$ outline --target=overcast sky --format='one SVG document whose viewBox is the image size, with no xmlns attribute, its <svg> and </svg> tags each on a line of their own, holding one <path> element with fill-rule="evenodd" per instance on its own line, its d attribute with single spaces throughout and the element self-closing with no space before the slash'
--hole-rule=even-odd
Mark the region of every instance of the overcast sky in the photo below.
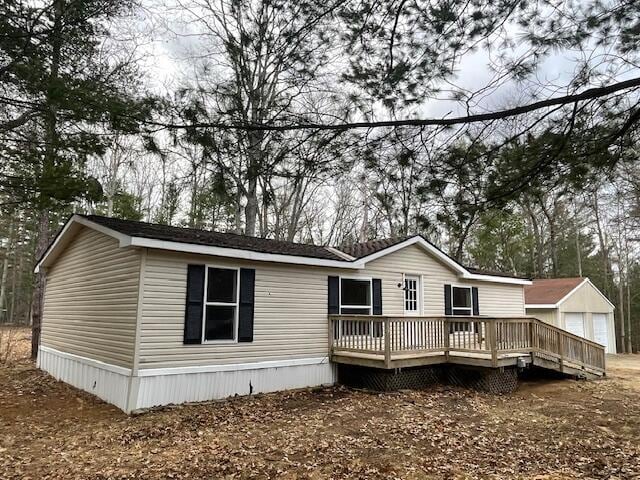
<svg viewBox="0 0 640 480">
<path fill-rule="evenodd" d="M 174 6 L 171 10 L 165 5 L 176 0 L 146 0 L 147 6 L 142 15 L 141 29 L 146 40 L 141 50 L 146 55 L 145 66 L 148 76 L 148 82 L 156 92 L 163 94 L 171 93 L 181 84 L 183 80 L 193 74 L 195 64 L 191 57 L 202 53 L 202 48 L 198 46 L 197 23 L 185 21 L 188 17 L 187 12 Z M 531 79 L 521 84 L 508 82 L 478 97 L 472 106 L 474 113 L 508 107 L 531 101 L 532 96 L 548 97 L 567 93 L 566 87 L 570 84 L 576 73 L 576 52 L 558 51 L 541 63 Z M 523 52 L 524 46 L 505 52 L 481 49 L 463 58 L 452 81 L 456 86 L 472 92 L 487 86 L 491 81 L 494 74 L 490 68 L 491 61 L 498 55 L 504 53 L 513 56 Z M 441 100 L 430 99 L 413 111 L 404 112 L 403 116 L 436 117 L 457 116 L 465 113 L 465 108 L 458 103 L 448 99 L 444 92 Z M 518 27 L 512 25 L 507 28 L 514 38 L 523 38 Z M 620 75 L 620 79 L 626 77 L 638 71 Z M 540 85 L 546 85 L 543 91 Z"/>
</svg>

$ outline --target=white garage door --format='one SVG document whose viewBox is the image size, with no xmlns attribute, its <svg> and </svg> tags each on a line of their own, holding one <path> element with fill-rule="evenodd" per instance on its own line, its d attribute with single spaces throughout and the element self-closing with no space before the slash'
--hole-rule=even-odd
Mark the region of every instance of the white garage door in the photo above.
<svg viewBox="0 0 640 480">
<path fill-rule="evenodd" d="M 608 325 L 608 318 L 607 314 L 599 313 L 593 313 L 592 316 L 593 320 L 594 336 L 594 340 L 598 343 L 605 346 L 605 351 L 609 354 Z"/>
<path fill-rule="evenodd" d="M 578 336 L 585 337 L 584 317 L 583 313 L 565 313 L 565 324 L 566 330 Z"/>
</svg>

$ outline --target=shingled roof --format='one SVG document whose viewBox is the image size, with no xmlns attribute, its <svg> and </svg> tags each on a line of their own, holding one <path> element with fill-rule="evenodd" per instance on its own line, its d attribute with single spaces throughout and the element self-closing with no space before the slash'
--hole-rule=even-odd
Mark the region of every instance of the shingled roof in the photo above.
<svg viewBox="0 0 640 480">
<path fill-rule="evenodd" d="M 534 279 L 532 284 L 525 287 L 525 304 L 530 305 L 555 305 L 580 284 L 586 280 L 582 277 L 574 277 L 572 278 L 536 279 Z"/>
<path fill-rule="evenodd" d="M 356 243 L 339 247 L 339 250 L 357 259 L 362 258 L 400 243 L 412 237 L 397 237 L 395 238 L 391 238 L 367 241 L 367 242 Z"/>
<path fill-rule="evenodd" d="M 422 237 L 418 235 L 370 241 L 337 248 L 253 237 L 231 233 L 224 233 L 190 228 L 178 227 L 93 215 L 74 214 L 60 231 L 36 264 L 36 272 L 43 266 L 47 267 L 63 250 L 71 237 L 65 233 L 73 230 L 80 224 L 95 228 L 103 227 L 112 232 L 113 236 L 121 235 L 120 242 L 126 245 L 133 245 L 194 253 L 202 253 L 222 256 L 274 261 L 306 265 L 318 265 L 349 268 L 362 268 L 371 255 L 389 249 L 389 253 L 394 250 L 390 247 L 419 244 L 466 278 L 475 279 L 474 275 L 488 275 L 507 283 L 519 283 L 510 281 L 508 277 L 518 280 L 530 280 L 497 272 L 485 272 L 463 266 Z M 278 255 L 282 257 L 261 257 L 264 255 Z M 488 278 L 476 278 L 483 281 Z M 290 259 L 281 258 L 289 255 Z"/>
<path fill-rule="evenodd" d="M 171 226 L 120 219 L 95 215 L 80 215 L 91 221 L 120 233 L 134 237 L 138 237 L 175 242 L 245 250 L 264 253 L 288 255 L 344 261 L 343 258 L 322 246 L 266 239 L 230 233 L 225 233 L 189 228 Z"/>
</svg>

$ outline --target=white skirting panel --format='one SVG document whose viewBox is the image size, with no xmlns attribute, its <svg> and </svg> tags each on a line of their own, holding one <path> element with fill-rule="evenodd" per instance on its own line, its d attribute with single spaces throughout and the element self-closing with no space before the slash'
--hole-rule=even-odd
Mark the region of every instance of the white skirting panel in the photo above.
<svg viewBox="0 0 640 480">
<path fill-rule="evenodd" d="M 159 369 L 155 370 L 141 370 L 134 377 L 132 370 L 41 346 L 39 350 L 37 366 L 57 379 L 63 381 L 92 394 L 128 413 L 156 406 L 221 399 L 228 397 L 334 384 L 337 378 L 335 366 L 329 363 L 326 357 L 318 359 L 296 359 L 271 362 Z"/>
<path fill-rule="evenodd" d="M 160 405 L 177 404 L 227 398 L 236 395 L 245 395 L 333 384 L 337 381 L 335 367 L 325 360 L 321 363 L 236 370 L 143 376 L 137 378 L 138 390 L 136 409 L 142 409 Z"/>
<path fill-rule="evenodd" d="M 123 368 L 41 346 L 39 350 L 37 362 L 38 367 L 47 372 L 57 379 L 65 382 L 75 387 L 95 395 L 103 400 L 116 406 L 124 411 L 127 411 L 127 402 L 131 373 L 129 369 Z"/>
</svg>

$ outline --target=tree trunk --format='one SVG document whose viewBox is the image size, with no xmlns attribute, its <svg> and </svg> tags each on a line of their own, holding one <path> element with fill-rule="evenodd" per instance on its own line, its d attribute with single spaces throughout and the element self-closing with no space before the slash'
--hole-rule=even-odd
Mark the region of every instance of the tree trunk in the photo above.
<svg viewBox="0 0 640 480">
<path fill-rule="evenodd" d="M 40 269 L 36 276 L 32 299 L 31 314 L 32 334 L 31 357 L 35 359 L 37 356 L 40 339 L 45 283 L 45 274 L 44 269 Z M 36 249 L 36 259 L 40 259 L 44 253 L 48 245 L 49 239 L 49 218 L 48 211 L 45 210 L 40 213 L 38 225 L 38 237 Z"/>
<path fill-rule="evenodd" d="M 24 254 L 22 251 L 19 256 L 19 246 L 24 244 L 22 231 L 24 230 L 19 225 L 17 229 L 16 241 L 13 254 L 11 288 L 11 301 L 8 312 L 8 320 L 12 323 L 17 323 L 15 320 L 15 314 L 17 294 L 18 288 L 17 290 L 18 283 L 22 278 L 23 262 Z"/>
<path fill-rule="evenodd" d="M 464 246 L 468 237 L 472 227 L 474 225 L 476 218 L 476 213 L 473 213 L 471 217 L 465 226 L 458 240 L 456 245 L 455 258 L 458 262 L 463 262 Z"/>
<path fill-rule="evenodd" d="M 234 212 L 234 225 L 235 223 L 234 233 L 238 234 L 242 234 L 242 209 L 243 211 L 242 204 L 243 190 L 241 186 L 238 181 L 236 196 Z"/>
<path fill-rule="evenodd" d="M 247 203 L 245 207 L 245 235 L 251 236 L 255 236 L 258 211 L 257 186 L 256 178 L 250 180 L 249 186 L 247 190 Z"/>
<path fill-rule="evenodd" d="M 12 216 L 10 221 L 8 235 L 8 241 L 3 262 L 1 278 L 0 279 L 0 323 L 4 323 L 6 320 L 6 316 L 5 312 L 8 312 L 8 308 L 6 307 L 7 287 L 10 251 L 13 244 L 13 238 L 14 220 Z"/>
<path fill-rule="evenodd" d="M 593 207 L 598 237 L 602 258 L 603 276 L 603 280 L 605 292 L 604 292 L 608 297 L 611 293 L 609 289 L 608 273 L 609 271 L 608 248 L 605 235 L 602 228 L 600 217 L 597 195 L 597 191 L 593 197 Z"/>
<path fill-rule="evenodd" d="M 549 227 L 549 241 L 551 253 L 552 267 L 552 276 L 555 277 L 558 275 L 558 260 L 557 237 L 557 228 L 555 220 L 555 211 L 553 215 L 551 212 L 550 213 L 544 204 L 544 200 L 542 198 L 540 201 L 543 213 L 548 221 Z"/>
<path fill-rule="evenodd" d="M 624 296 L 623 277 L 623 273 L 621 269 L 620 272 L 618 286 L 618 320 L 620 335 L 620 341 L 621 353 L 626 353 L 626 345 L 625 322 L 625 305 Z"/>
<path fill-rule="evenodd" d="M 109 217 L 113 216 L 113 196 L 109 195 L 108 197 L 107 195 L 107 216 Z"/>
<path fill-rule="evenodd" d="M 64 6 L 64 0 L 55 0 L 53 5 L 54 9 L 54 20 L 52 28 L 52 41 L 51 68 L 48 80 L 48 88 L 46 102 L 46 112 L 44 116 L 46 146 L 43 159 L 43 180 L 48 181 L 50 175 L 54 172 L 57 159 L 59 141 L 57 128 L 58 124 L 56 97 L 56 85 L 58 80 L 64 34 L 63 10 Z M 32 342 L 31 355 L 34 360 L 37 356 L 40 337 L 45 281 L 45 274 L 42 268 L 36 276 L 31 306 Z M 39 201 L 39 209 L 36 253 L 36 260 L 39 260 L 47 248 L 49 240 L 49 207 L 52 199 L 45 197 L 41 194 Z"/>
<path fill-rule="evenodd" d="M 633 340 L 631 320 L 631 297 L 630 280 L 628 275 L 627 277 L 626 287 L 627 303 L 626 309 L 627 315 L 627 345 L 626 349 L 628 353 L 633 353 Z"/>
<path fill-rule="evenodd" d="M 581 253 L 580 238 L 579 230 L 577 224 L 576 225 L 575 239 L 576 253 L 576 257 L 578 269 L 578 276 L 581 277 L 583 276 L 582 263 Z"/>
<path fill-rule="evenodd" d="M 544 275 L 543 242 L 538 219 L 530 204 L 528 202 L 523 204 L 523 205 L 527 212 L 530 221 L 531 229 L 534 238 L 535 248 L 535 262 L 533 266 L 534 274 L 537 277 L 543 277 Z"/>
<path fill-rule="evenodd" d="M 252 236 L 256 236 L 256 225 L 258 218 L 258 180 L 263 159 L 262 145 L 264 138 L 263 132 L 249 132 L 249 146 L 247 154 L 247 160 L 248 162 L 246 175 L 247 183 L 247 189 L 245 193 L 247 199 L 247 203 L 245 207 L 245 227 L 244 231 L 245 235 Z"/>
</svg>

